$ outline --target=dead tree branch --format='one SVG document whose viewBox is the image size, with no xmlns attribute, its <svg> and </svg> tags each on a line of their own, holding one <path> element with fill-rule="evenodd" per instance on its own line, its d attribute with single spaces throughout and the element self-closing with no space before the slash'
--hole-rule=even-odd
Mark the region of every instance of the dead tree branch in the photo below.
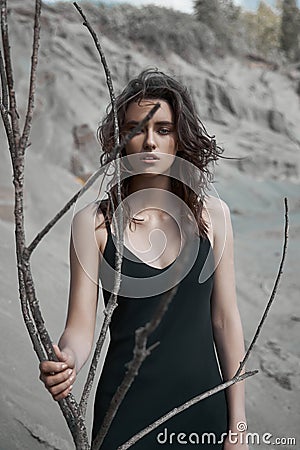
<svg viewBox="0 0 300 450">
<path fill-rule="evenodd" d="M 85 15 L 81 7 L 74 1 L 74 6 L 82 17 L 84 21 L 83 25 L 87 27 L 94 41 L 97 50 L 100 56 L 102 65 L 104 69 L 106 77 L 106 81 L 110 95 L 112 108 L 113 112 L 114 122 L 114 139 L 115 145 L 119 145 L 119 128 L 115 96 L 112 80 L 111 74 L 107 63 L 105 55 L 103 51 L 96 33 Z"/>
<path fill-rule="evenodd" d="M 116 278 L 115 280 L 113 290 L 105 310 L 105 318 L 97 341 L 88 376 L 85 384 L 80 403 L 80 406 L 83 414 L 85 414 L 88 398 L 90 394 L 96 371 L 98 362 L 102 351 L 103 346 L 113 312 L 117 306 L 117 297 L 118 289 L 116 283 Z M 153 116 L 160 106 L 158 102 L 145 117 L 131 132 L 127 134 L 120 146 L 116 147 L 120 149 L 124 147 L 145 125 Z M 121 277 L 121 269 L 122 253 L 117 246 L 116 259 L 116 276 Z M 116 225 L 117 241 L 119 240 L 119 233 L 123 234 L 123 229 L 119 230 Z M 113 203 L 111 200 L 112 207 L 114 207 Z M 114 214 L 113 217 L 115 219 Z M 117 283 L 119 283 L 118 279 Z"/>
<path fill-rule="evenodd" d="M 17 103 L 14 88 L 13 71 L 11 60 L 7 15 L 7 4 L 6 0 L 1 0 L 1 31 L 3 51 L 5 66 L 1 54 L 0 61 L 0 67 L 2 91 L 1 102 L 1 113 L 8 140 L 13 169 L 13 182 L 15 190 L 15 204 L 14 209 L 15 223 L 16 256 L 17 262 L 20 300 L 25 323 L 35 351 L 40 361 L 46 358 L 56 359 L 50 338 L 46 329 L 36 296 L 31 271 L 30 264 L 25 243 L 24 208 L 24 155 L 30 131 L 34 105 L 34 96 L 36 80 L 40 31 L 41 0 L 35 0 L 35 17 L 32 58 L 28 106 L 24 130 L 23 139 L 20 138 L 19 116 L 17 112 Z M 70 429 L 77 447 L 82 450 L 89 449 L 86 428 L 80 414 L 79 408 L 74 399 L 71 395 L 69 398 L 60 402 L 60 406 Z"/>
<path fill-rule="evenodd" d="M 8 111 L 10 115 L 12 123 L 12 130 L 15 142 L 15 146 L 18 145 L 20 137 L 19 116 L 17 111 L 16 98 L 14 88 L 13 70 L 12 68 L 10 46 L 8 30 L 7 9 L 7 4 L 6 0 L 1 0 L 0 4 L 1 6 L 1 27 L 2 41 L 3 51 L 5 63 L 5 67 L 6 79 L 9 102 L 9 109 Z M 6 96 L 3 96 L 4 100 L 6 101 Z"/>
<path fill-rule="evenodd" d="M 253 338 L 243 359 L 238 370 L 234 376 L 239 376 L 248 359 L 253 348 L 258 338 L 264 323 L 266 319 L 270 309 L 274 301 L 277 291 L 281 277 L 283 273 L 283 268 L 286 256 L 288 240 L 289 223 L 288 212 L 288 199 L 284 198 L 285 217 L 284 232 L 284 239 L 281 259 L 277 275 L 274 284 L 271 295 L 263 313 L 262 317 L 258 325 L 255 333 Z"/>
<path fill-rule="evenodd" d="M 125 396 L 137 375 L 140 368 L 145 359 L 150 355 L 152 350 L 160 343 L 158 342 L 149 348 L 146 348 L 147 340 L 149 336 L 159 324 L 175 294 L 179 286 L 175 286 L 170 293 L 165 294 L 162 298 L 158 308 L 151 321 L 144 326 L 136 330 L 135 335 L 135 346 L 133 351 L 134 357 L 127 365 L 128 369 L 120 385 L 114 395 L 109 406 L 98 434 L 92 444 L 92 450 L 99 450 L 114 418 Z"/>
<path fill-rule="evenodd" d="M 64 215 L 74 204 L 80 196 L 84 194 L 105 171 L 109 169 L 109 163 L 100 168 L 92 175 L 81 189 L 76 193 L 48 223 L 36 236 L 27 248 L 28 254 L 30 255 L 45 236 Z M 145 125 L 153 116 L 161 105 L 158 102 L 149 112 L 142 121 L 127 134 L 119 145 L 116 145 L 112 151 L 110 157 L 109 162 L 115 161 L 116 156 L 128 143 Z M 104 181 L 104 177 L 102 181 Z"/>
<path fill-rule="evenodd" d="M 135 333 L 135 345 L 133 351 L 133 358 L 127 365 L 127 371 L 122 381 L 114 395 L 107 411 L 100 429 L 92 444 L 92 450 L 99 450 L 114 418 L 125 396 L 137 375 L 140 368 L 145 359 L 149 356 L 151 352 L 160 342 L 157 342 L 149 348 L 146 347 L 148 339 L 151 334 L 159 325 L 165 314 L 179 287 L 179 283 L 163 294 L 161 299 L 150 321 L 143 326 L 137 329 Z M 187 260 L 187 250 L 185 247 L 181 262 L 177 262 L 178 265 L 174 276 L 176 280 L 180 278 Z"/>
<path fill-rule="evenodd" d="M 38 57 L 40 36 L 40 25 L 41 5 L 41 1 L 37 1 L 35 9 L 34 28 L 31 63 L 30 78 L 29 90 L 28 97 L 28 103 L 27 110 L 23 132 L 20 141 L 20 150 L 24 153 L 27 146 L 32 120 L 34 108 L 35 91 L 36 85 L 36 74 L 38 61 Z"/>
<path fill-rule="evenodd" d="M 223 383 L 208 391 L 195 397 L 170 411 L 166 414 L 143 430 L 138 433 L 131 438 L 125 443 L 119 446 L 117 450 L 126 450 L 147 434 L 171 418 L 189 408 L 195 404 L 227 388 L 236 383 L 244 380 L 258 373 L 258 370 L 254 370 L 256 371 L 247 372 L 237 377 L 236 376 L 227 382 Z"/>
</svg>

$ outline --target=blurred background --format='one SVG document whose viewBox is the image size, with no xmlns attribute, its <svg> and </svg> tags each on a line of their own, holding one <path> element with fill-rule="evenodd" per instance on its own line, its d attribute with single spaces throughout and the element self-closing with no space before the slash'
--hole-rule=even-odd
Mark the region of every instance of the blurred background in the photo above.
<svg viewBox="0 0 300 450">
<path fill-rule="evenodd" d="M 271 433 L 274 438 L 297 438 L 297 444 L 269 445 L 262 443 L 250 447 L 262 450 L 299 448 L 299 393 L 300 357 L 299 335 L 300 315 L 299 299 L 300 195 L 300 10 L 296 1 L 241 1 L 219 0 L 136 2 L 79 2 L 96 30 L 103 46 L 112 74 L 116 93 L 120 92 L 129 79 L 146 67 L 156 67 L 176 77 L 188 87 L 207 130 L 224 149 L 224 156 L 244 159 L 220 160 L 216 166 L 214 188 L 230 206 L 234 230 L 237 294 L 244 328 L 245 344 L 249 344 L 270 294 L 280 260 L 283 238 L 284 212 L 283 198 L 288 196 L 290 225 L 288 254 L 281 284 L 274 304 L 248 364 L 248 369 L 259 369 L 259 374 L 247 381 L 247 411 L 249 431 L 253 433 Z M 25 187 L 25 210 L 27 244 L 37 233 L 84 183 L 98 167 L 101 150 L 96 138 L 97 128 L 109 102 L 104 74 L 91 38 L 71 2 L 44 1 L 41 22 L 42 27 L 37 89 L 30 147 L 26 150 Z M 12 169 L 4 129 L 0 123 L 0 287 L 0 353 L 0 450 L 73 449 L 72 439 L 58 407 L 38 380 L 38 363 L 21 317 L 15 264 Z M 72 209 L 45 238 L 32 257 L 33 274 L 43 314 L 52 339 L 57 342 L 65 322 L 69 283 L 68 252 L 71 220 L 75 211 L 98 196 L 99 182 Z M 34 0 L 8 0 L 9 24 L 18 111 L 23 121 L 27 100 L 34 10 Z M 87 371 L 87 366 L 79 375 L 74 391 L 78 399 Z M 98 330 L 102 320 L 103 300 L 100 293 Z M 88 413 L 88 427 L 91 427 L 92 397 Z"/>
</svg>

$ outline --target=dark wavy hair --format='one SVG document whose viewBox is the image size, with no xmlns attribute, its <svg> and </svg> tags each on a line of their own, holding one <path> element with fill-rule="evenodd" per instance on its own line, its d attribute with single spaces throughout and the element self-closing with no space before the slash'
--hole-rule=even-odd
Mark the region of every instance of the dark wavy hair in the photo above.
<svg viewBox="0 0 300 450">
<path fill-rule="evenodd" d="M 197 113 L 195 106 L 187 88 L 174 78 L 156 69 L 148 69 L 141 72 L 136 78 L 132 79 L 116 99 L 116 106 L 120 131 L 120 139 L 122 139 L 122 131 L 128 106 L 133 101 L 138 102 L 144 99 L 160 99 L 168 102 L 174 113 L 174 123 L 177 134 L 177 141 L 178 147 L 177 156 L 193 164 L 198 171 L 191 173 L 196 192 L 184 183 L 175 178 L 170 173 L 171 181 L 171 191 L 183 200 L 195 217 L 200 236 L 206 236 L 207 226 L 202 216 L 205 191 L 209 182 L 213 182 L 213 174 L 210 167 L 210 163 L 214 163 L 221 156 L 223 149 L 217 145 L 214 137 L 208 134 Z M 106 111 L 106 115 L 97 131 L 97 135 L 102 147 L 103 153 L 99 159 L 102 166 L 111 161 L 111 153 L 115 146 L 114 137 L 114 119 L 111 104 Z M 130 176 L 121 181 L 121 195 L 122 201 L 128 194 Z M 110 190 L 110 195 L 115 209 L 117 206 L 117 188 L 115 184 Z M 111 220 L 112 210 L 109 200 L 105 200 L 105 214 Z M 130 222 L 138 220 L 130 217 L 130 212 L 126 211 L 126 220 Z M 126 155 L 125 148 L 121 154 Z"/>
</svg>

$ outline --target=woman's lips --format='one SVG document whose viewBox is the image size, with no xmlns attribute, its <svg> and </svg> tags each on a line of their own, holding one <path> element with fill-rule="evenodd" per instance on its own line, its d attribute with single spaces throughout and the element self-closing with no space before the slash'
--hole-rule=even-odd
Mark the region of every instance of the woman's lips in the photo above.
<svg viewBox="0 0 300 450">
<path fill-rule="evenodd" d="M 154 162 L 159 160 L 158 156 L 154 154 L 150 154 L 152 153 L 148 154 L 143 154 L 140 158 L 141 161 L 149 163 L 150 162 Z"/>
</svg>

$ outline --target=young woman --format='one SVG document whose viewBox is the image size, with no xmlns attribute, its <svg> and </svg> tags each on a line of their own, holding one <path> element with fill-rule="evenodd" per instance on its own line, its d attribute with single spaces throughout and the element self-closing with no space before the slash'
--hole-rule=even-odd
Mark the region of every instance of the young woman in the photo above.
<svg viewBox="0 0 300 450">
<path fill-rule="evenodd" d="M 110 343 L 98 386 L 94 408 L 93 437 L 97 434 L 114 393 L 124 377 L 126 365 L 132 358 L 136 329 L 149 322 L 164 292 L 177 284 L 178 289 L 160 324 L 148 338 L 148 348 L 156 343 L 126 395 L 114 419 L 101 449 L 114 450 L 132 436 L 175 407 L 230 378 L 234 375 L 244 354 L 243 333 L 236 300 L 232 230 L 229 209 L 223 201 L 207 193 L 208 184 L 212 177 L 209 165 L 218 159 L 222 151 L 207 133 L 198 117 L 187 89 L 173 78 L 156 70 L 146 70 L 130 82 L 116 100 L 121 137 L 125 135 L 141 121 L 157 102 L 160 108 L 140 132 L 127 144 L 123 151 L 121 194 L 125 212 L 124 231 L 124 253 L 122 267 L 122 280 L 118 298 L 118 306 L 114 312 L 110 326 Z M 71 272 L 68 314 L 65 329 L 55 350 L 60 362 L 45 361 L 40 364 L 41 379 L 55 400 L 63 399 L 71 392 L 76 376 L 87 359 L 93 343 L 98 293 L 98 279 L 100 274 L 105 305 L 109 299 L 113 284 L 113 273 L 116 251 L 116 233 L 112 216 L 117 206 L 116 185 L 110 187 L 110 198 L 90 204 L 77 213 L 73 219 L 70 249 L 70 264 Z M 240 422 L 246 423 L 243 381 L 204 400 L 172 418 L 137 442 L 134 449 L 153 450 L 166 446 L 174 449 L 189 448 L 239 450 L 245 450 L 249 447 L 243 443 Z M 98 131 L 103 150 L 101 164 L 108 163 L 114 144 L 113 116 L 110 109 Z M 178 267 L 185 268 L 178 279 Z M 189 255 L 184 261 L 181 255 Z"/>
</svg>

